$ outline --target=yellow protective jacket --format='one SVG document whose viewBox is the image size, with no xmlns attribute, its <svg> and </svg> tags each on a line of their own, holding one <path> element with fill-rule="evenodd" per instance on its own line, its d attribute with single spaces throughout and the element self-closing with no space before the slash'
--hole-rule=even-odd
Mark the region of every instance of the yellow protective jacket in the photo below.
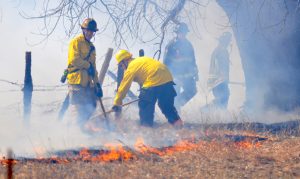
<svg viewBox="0 0 300 179">
<path fill-rule="evenodd" d="M 90 86 L 94 86 L 94 81 L 98 83 L 98 76 L 96 68 L 95 59 L 96 61 L 96 54 L 95 49 L 90 55 L 89 59 L 84 59 L 87 57 L 90 50 L 93 45 L 92 42 L 87 41 L 82 33 L 73 39 L 72 39 L 69 45 L 68 58 L 68 69 L 69 73 L 67 77 L 68 81 L 68 84 L 73 84 L 80 85 L 84 87 L 85 87 L 89 84 Z M 87 70 L 90 66 L 90 62 L 93 65 L 95 73 L 95 78 L 93 79 L 89 76 Z"/>
<path fill-rule="evenodd" d="M 161 85 L 174 80 L 170 72 L 166 66 L 160 62 L 156 60 L 149 57 L 143 56 L 145 57 L 140 57 L 136 58 L 129 63 L 128 67 L 124 73 L 124 76 L 116 94 L 114 101 L 114 105 L 122 105 L 122 101 L 125 97 L 131 85 L 132 81 L 134 81 L 144 88 L 147 88 Z"/>
</svg>

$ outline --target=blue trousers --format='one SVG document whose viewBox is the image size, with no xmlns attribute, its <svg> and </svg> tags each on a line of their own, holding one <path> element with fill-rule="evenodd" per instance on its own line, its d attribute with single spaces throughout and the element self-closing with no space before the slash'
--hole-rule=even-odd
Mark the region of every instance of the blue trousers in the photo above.
<svg viewBox="0 0 300 179">
<path fill-rule="evenodd" d="M 181 108 L 182 107 L 192 99 L 196 94 L 197 93 L 196 82 L 193 78 L 179 78 L 175 80 L 176 85 L 175 88 L 178 96 L 177 97 L 175 101 L 175 105 L 177 108 Z"/>
<path fill-rule="evenodd" d="M 139 105 L 138 103 L 139 109 L 140 123 L 144 126 L 153 126 L 154 119 L 155 105 L 158 101 L 158 105 L 162 112 L 165 116 L 167 118 L 168 122 L 172 124 L 180 118 L 174 105 L 174 99 L 176 95 L 176 92 L 174 88 L 174 83 L 172 82 L 168 82 L 168 83 L 158 86 L 147 88 L 142 88 L 139 97 Z"/>
<path fill-rule="evenodd" d="M 213 102 L 216 107 L 222 108 L 226 109 L 227 108 L 230 92 L 229 93 L 228 83 L 225 82 L 220 84 L 219 85 L 212 89 L 213 94 L 215 98 Z"/>
</svg>

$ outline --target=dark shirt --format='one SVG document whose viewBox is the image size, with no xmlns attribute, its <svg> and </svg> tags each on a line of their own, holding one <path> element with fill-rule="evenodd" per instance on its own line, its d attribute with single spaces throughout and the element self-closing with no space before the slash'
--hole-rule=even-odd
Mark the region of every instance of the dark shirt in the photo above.
<svg viewBox="0 0 300 179">
<path fill-rule="evenodd" d="M 198 70 L 196 64 L 193 46 L 192 45 L 187 39 L 180 39 L 176 38 L 170 42 L 166 47 L 166 49 L 164 58 L 163 63 L 168 66 L 171 72 L 174 76 L 190 73 L 193 75 L 198 75 Z"/>
</svg>

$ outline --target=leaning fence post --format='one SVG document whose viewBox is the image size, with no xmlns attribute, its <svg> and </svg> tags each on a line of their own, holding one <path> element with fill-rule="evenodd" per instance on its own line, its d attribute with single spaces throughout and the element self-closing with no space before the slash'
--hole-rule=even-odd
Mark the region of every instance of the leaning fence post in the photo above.
<svg viewBox="0 0 300 179">
<path fill-rule="evenodd" d="M 25 72 L 24 84 L 23 91 L 23 96 L 24 114 L 23 112 L 25 122 L 28 122 L 29 118 L 30 120 L 31 108 L 31 103 L 33 87 L 32 79 L 31 74 L 31 52 L 26 52 L 26 56 L 25 61 L 26 59 Z"/>
<path fill-rule="evenodd" d="M 104 78 L 107 71 L 112 57 L 113 51 L 113 49 L 112 48 L 108 48 L 105 59 L 101 67 L 101 70 L 100 70 L 98 79 L 100 84 L 103 85 Z"/>
</svg>

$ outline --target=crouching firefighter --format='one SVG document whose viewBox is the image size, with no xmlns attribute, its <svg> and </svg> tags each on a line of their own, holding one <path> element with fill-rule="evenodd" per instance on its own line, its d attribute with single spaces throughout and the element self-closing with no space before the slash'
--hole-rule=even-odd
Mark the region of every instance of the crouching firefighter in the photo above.
<svg viewBox="0 0 300 179">
<path fill-rule="evenodd" d="M 171 74 L 165 65 L 156 60 L 146 56 L 136 58 L 132 58 L 132 54 L 125 50 L 120 50 L 116 55 L 116 59 L 118 64 L 125 70 L 124 75 L 116 94 L 114 101 L 114 105 L 112 109 L 116 112 L 121 112 L 122 101 L 125 97 L 133 81 L 137 82 L 141 87 L 138 104 L 139 108 L 140 124 L 144 126 L 152 127 L 154 120 L 155 105 L 157 101 L 160 109 L 167 119 L 169 123 L 173 124 L 176 127 L 183 127 L 183 122 L 178 114 L 176 109 L 174 106 L 174 99 L 176 95 L 176 92 L 174 88 L 173 78 Z"/>
<path fill-rule="evenodd" d="M 81 25 L 82 33 L 73 39 L 71 41 L 69 45 L 68 58 L 68 62 L 67 75 L 70 103 L 77 119 L 77 123 L 79 124 L 80 128 L 84 130 L 85 124 L 92 114 L 96 108 L 96 99 L 103 96 L 101 85 L 98 81 L 98 76 L 95 63 L 96 55 L 95 48 L 92 42 L 90 41 L 98 30 L 96 21 L 91 18 L 86 18 Z"/>
</svg>

